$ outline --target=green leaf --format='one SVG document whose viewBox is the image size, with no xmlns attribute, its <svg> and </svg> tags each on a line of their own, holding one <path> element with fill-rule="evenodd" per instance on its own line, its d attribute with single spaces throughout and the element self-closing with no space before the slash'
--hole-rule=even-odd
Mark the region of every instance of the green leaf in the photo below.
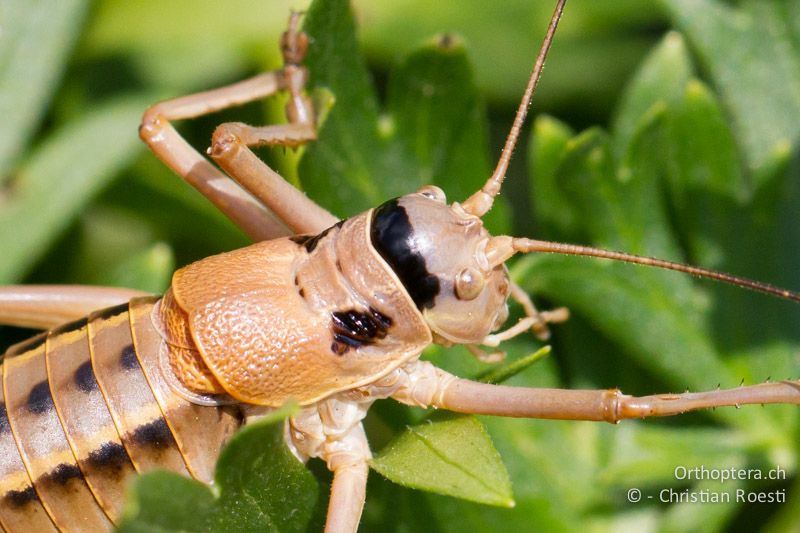
<svg viewBox="0 0 800 533">
<path fill-rule="evenodd" d="M 168 472 L 154 472 L 139 477 L 133 484 L 120 532 L 151 531 L 272 531 L 277 532 L 304 531 L 308 528 L 318 491 L 316 480 L 290 452 L 283 441 L 283 421 L 294 409 L 290 407 L 273 412 L 264 419 L 249 425 L 238 433 L 224 449 L 217 464 L 214 488 Z"/>
<path fill-rule="evenodd" d="M 505 0 L 502 9 L 481 0 L 463 0 L 454 4 L 431 3 L 424 0 L 373 0 L 366 3 L 355 3 L 364 20 L 361 30 L 367 55 L 384 65 L 409 52 L 416 44 L 444 31 L 463 36 L 473 59 L 481 92 L 508 110 L 519 100 L 542 36 L 536 29 L 546 28 L 555 2 L 532 2 L 524 0 Z M 537 92 L 534 107 L 552 112 L 554 104 L 583 116 L 597 114 L 598 110 L 610 108 L 616 101 L 617 93 L 629 73 L 654 41 L 657 33 L 653 29 L 663 26 L 664 15 L 657 9 L 642 9 L 638 0 L 620 0 L 600 3 L 589 0 L 570 0 L 547 63 L 547 71 Z"/>
<path fill-rule="evenodd" d="M 0 113 L 4 124 L 0 131 L 0 178 L 5 177 L 42 118 L 64 68 L 89 4 L 86 0 L 48 0 L 31 3 L 23 0 L 8 0 L 3 3 L 0 13 L 2 17 L 2 33 L 0 40 Z"/>
<path fill-rule="evenodd" d="M 699 467 L 705 463 L 706 468 L 740 467 L 746 461 L 747 453 L 758 451 L 741 433 L 729 429 L 717 428 L 667 428 L 650 425 L 637 428 L 627 427 L 618 432 L 608 462 L 602 472 L 601 481 L 604 485 L 611 486 L 626 483 L 643 487 L 656 487 L 670 485 L 683 480 L 676 474 L 675 469 Z"/>
<path fill-rule="evenodd" d="M 692 256 L 704 264 L 720 266 L 724 263 L 721 249 L 712 249 L 719 240 L 725 245 L 733 234 L 742 234 L 738 231 L 732 231 L 736 216 L 741 215 L 739 205 L 744 204 L 752 195 L 741 170 L 733 137 L 715 97 L 703 83 L 696 79 L 687 83 L 681 98 L 674 105 L 668 118 L 666 146 L 668 170 L 680 225 L 691 227 L 698 226 L 702 232 L 689 235 Z"/>
<path fill-rule="evenodd" d="M 163 532 L 176 531 L 198 532 L 209 531 L 216 504 L 215 498 L 211 490 L 202 483 L 169 472 L 155 471 L 137 478 L 131 487 L 124 515 L 117 531 L 129 533 L 155 531 Z"/>
<path fill-rule="evenodd" d="M 332 0 L 313 3 L 304 19 L 304 29 L 316 45 L 310 48 L 305 62 L 311 72 L 309 87 L 324 87 L 335 95 L 335 106 L 329 113 L 317 136 L 325 141 L 308 146 L 300 165 L 299 173 L 303 181 L 303 187 L 312 197 L 324 200 L 323 204 L 339 216 L 346 216 L 383 201 L 380 190 L 389 178 L 376 170 L 381 143 L 378 134 L 378 109 L 375 91 L 371 84 L 363 57 L 359 54 L 354 22 L 346 0 Z"/>
<path fill-rule="evenodd" d="M 550 354 L 551 350 L 551 346 L 544 346 L 532 354 L 491 369 L 478 375 L 476 379 L 483 382 L 495 384 L 503 382 L 520 373 L 538 361 Z"/>
<path fill-rule="evenodd" d="M 274 44 L 285 27 L 291 6 L 289 1 L 254 2 L 246 0 L 230 0 L 222 4 L 208 3 L 200 5 L 190 0 L 175 0 L 165 4 L 156 0 L 140 0 L 135 3 L 101 0 L 96 2 L 89 25 L 85 28 L 81 44 L 82 59 L 104 63 L 112 56 L 114 68 L 124 72 L 133 65 L 137 81 L 149 87 L 162 89 L 164 97 L 170 97 L 180 93 L 224 84 L 243 76 L 257 64 L 271 69 L 280 66 L 280 55 Z M 103 77 L 106 82 L 117 82 L 112 73 Z"/>
<path fill-rule="evenodd" d="M 454 199 L 465 198 L 477 189 L 490 174 L 487 149 L 486 116 L 472 78 L 472 71 L 463 46 L 456 37 L 442 35 L 433 43 L 411 54 L 393 74 L 388 91 L 388 105 L 392 120 L 390 137 L 395 139 L 401 150 L 400 156 L 414 162 L 416 180 L 419 186 L 434 182 L 446 189 L 448 196 Z M 396 188 L 396 194 L 408 194 L 410 185 L 406 179 L 403 190 Z"/>
<path fill-rule="evenodd" d="M 533 123 L 527 158 L 532 175 L 536 175 L 536 180 L 530 180 L 530 200 L 545 228 L 553 230 L 557 228 L 561 235 L 569 235 L 577 231 L 573 211 L 562 208 L 568 200 L 558 186 L 556 173 L 568 143 L 575 132 L 564 123 L 552 117 L 545 115 L 536 118 Z"/>
<path fill-rule="evenodd" d="M 454 37 L 443 37 L 411 54 L 390 76 L 386 114 L 380 114 L 376 93 L 358 49 L 352 16 L 344 0 L 324 0 L 313 3 L 306 17 L 304 27 L 316 45 L 310 48 L 306 62 L 311 73 L 310 86 L 327 89 L 335 95 L 335 103 L 319 131 L 320 142 L 310 145 L 304 153 L 299 171 L 304 189 L 335 213 L 345 216 L 373 207 L 392 197 L 410 193 L 420 186 L 431 183 L 441 186 L 452 199 L 462 199 L 478 189 L 490 174 L 486 149 L 487 135 L 485 114 L 464 49 Z M 497 227 L 508 227 L 502 199 L 490 217 L 490 223 Z"/>
<path fill-rule="evenodd" d="M 170 247 L 164 243 L 157 243 L 152 246 L 138 253 L 131 255 L 104 274 L 105 281 L 100 280 L 97 284 L 134 288 L 156 294 L 160 294 L 168 290 L 175 267 L 174 255 Z"/>
<path fill-rule="evenodd" d="M 634 79 L 630 82 L 621 100 L 620 105 L 615 114 L 613 129 L 615 154 L 620 159 L 628 149 L 630 142 L 636 131 L 640 126 L 639 121 L 657 104 L 669 104 L 682 96 L 685 86 L 693 73 L 693 67 L 683 38 L 679 33 L 671 32 L 666 35 L 658 45 L 651 51 L 638 69 Z"/>
<path fill-rule="evenodd" d="M 406 431 L 383 449 L 370 463 L 375 470 L 394 482 L 409 487 L 426 490 L 490 505 L 513 507 L 514 503 L 508 474 L 484 427 L 475 417 L 442 413 L 438 413 L 430 419 L 418 425 L 408 427 Z"/>
<path fill-rule="evenodd" d="M 797 47 L 797 27 L 793 27 L 783 2 L 766 2 L 762 0 L 748 0 L 736 7 L 714 0 L 662 0 L 676 25 L 686 33 L 711 75 L 735 124 L 734 131 L 750 169 L 758 171 L 778 152 L 784 151 L 798 140 L 800 133 L 800 54 Z"/>
</svg>

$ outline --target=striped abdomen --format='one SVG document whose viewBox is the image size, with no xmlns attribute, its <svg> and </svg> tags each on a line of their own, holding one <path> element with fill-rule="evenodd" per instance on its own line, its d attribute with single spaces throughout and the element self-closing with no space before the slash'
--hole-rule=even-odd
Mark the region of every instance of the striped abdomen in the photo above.
<svg viewBox="0 0 800 533">
<path fill-rule="evenodd" d="M 87 318 L 63 326 L 8 349 L 2 367 L 2 393 L 0 397 L 0 524 L 6 531 L 107 530 L 120 518 L 126 480 L 133 473 L 163 467 L 211 483 L 214 465 L 222 445 L 242 422 L 236 409 L 198 406 L 175 394 L 163 379 L 158 362 L 161 339 L 151 323 L 150 315 L 155 299 L 142 297 L 123 305 L 94 313 Z"/>
</svg>

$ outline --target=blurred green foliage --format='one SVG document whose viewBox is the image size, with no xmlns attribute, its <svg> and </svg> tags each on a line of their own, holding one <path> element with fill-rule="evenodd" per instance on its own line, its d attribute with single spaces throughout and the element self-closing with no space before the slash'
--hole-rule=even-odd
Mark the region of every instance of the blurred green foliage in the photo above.
<svg viewBox="0 0 800 533">
<path fill-rule="evenodd" d="M 493 230 L 591 244 L 700 264 L 800 289 L 800 199 L 797 148 L 800 118 L 800 0 L 745 0 L 730 4 L 714 0 L 613 1 L 570 0 L 535 101 L 531 144 L 518 148 L 503 200 L 488 224 Z M 241 233 L 144 150 L 135 133 L 141 112 L 155 100 L 224 84 L 279 65 L 276 41 L 292 2 L 192 2 L 48 0 L 33 3 L 9 0 L 0 5 L 0 283 L 59 282 L 127 285 L 153 291 L 163 291 L 175 266 L 247 243 Z M 552 2 L 432 2 L 382 0 L 355 4 L 365 63 L 352 45 L 322 37 L 347 30 L 318 12 L 309 62 L 313 84 L 336 98 L 316 144 L 306 149 L 297 169 L 297 154 L 264 153 L 271 163 L 341 217 L 433 180 L 453 199 L 461 199 L 489 174 L 552 8 Z M 511 511 L 404 488 L 371 474 L 362 530 L 518 530 L 732 530 L 757 524 L 770 531 L 790 530 L 800 523 L 796 472 L 800 427 L 795 407 L 747 407 L 613 427 L 591 423 L 483 419 L 510 475 L 516 507 Z M 553 356 L 510 379 L 515 385 L 601 388 L 617 386 L 633 394 L 726 387 L 800 375 L 800 312 L 790 304 L 673 274 L 566 257 L 527 257 L 514 263 L 511 274 L 546 305 L 568 305 L 574 313 L 570 323 L 554 329 Z M 678 491 L 788 490 L 788 504 L 662 504 L 658 494 L 668 487 Z M 232 119 L 264 124 L 281 119 L 280 101 L 254 104 L 181 125 L 181 131 L 202 151 L 216 123 Z M 366 423 L 374 451 L 397 445 L 420 413 L 379 401 Z M 783 468 L 789 479 L 779 481 L 698 482 L 676 479 L 675 468 L 701 466 L 709 468 Z M 487 371 L 463 350 L 431 350 L 425 356 L 463 377 Z M 540 347 L 529 338 L 505 345 L 512 363 Z M 628 489 L 641 488 L 646 498 L 636 505 L 625 500 Z M 312 523 L 318 524 L 326 491 L 322 488 Z M 24 333 L 5 330 L 6 344 Z M 444 46 L 442 31 L 460 36 Z M 327 475 L 311 464 L 323 486 Z"/>
</svg>

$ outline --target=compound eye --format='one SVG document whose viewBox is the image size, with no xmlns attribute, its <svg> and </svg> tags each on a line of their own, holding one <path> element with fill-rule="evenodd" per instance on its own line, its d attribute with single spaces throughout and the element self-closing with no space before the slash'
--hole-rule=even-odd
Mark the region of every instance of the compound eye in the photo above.
<svg viewBox="0 0 800 533">
<path fill-rule="evenodd" d="M 485 283 L 485 279 L 481 272 L 471 267 L 467 267 L 458 274 L 455 281 L 455 293 L 459 300 L 473 300 L 480 294 L 484 287 Z"/>
<path fill-rule="evenodd" d="M 428 198 L 441 203 L 446 203 L 446 197 L 444 191 L 440 188 L 436 186 L 432 185 L 427 185 L 418 190 L 417 192 L 422 195 Z"/>
</svg>

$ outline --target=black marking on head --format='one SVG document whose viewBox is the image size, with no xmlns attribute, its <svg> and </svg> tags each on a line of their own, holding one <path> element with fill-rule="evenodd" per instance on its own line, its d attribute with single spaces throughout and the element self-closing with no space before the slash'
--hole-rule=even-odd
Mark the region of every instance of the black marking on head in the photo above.
<svg viewBox="0 0 800 533">
<path fill-rule="evenodd" d="M 40 480 L 47 483 L 51 483 L 62 487 L 74 479 L 83 479 L 84 477 L 77 465 L 73 464 L 61 463 L 51 471 L 41 477 Z"/>
<path fill-rule="evenodd" d="M 120 351 L 119 359 L 120 365 L 124 370 L 131 370 L 139 368 L 139 363 L 133 344 L 129 344 Z"/>
<path fill-rule="evenodd" d="M 370 234 L 372 244 L 382 257 L 398 276 L 419 310 L 433 307 L 435 298 L 441 289 L 438 278 L 427 271 L 424 257 L 414 248 L 414 231 L 405 208 L 399 205 L 398 199 L 393 199 L 381 205 L 373 211 Z"/>
<path fill-rule="evenodd" d="M 19 508 L 39 499 L 37 494 L 33 486 L 29 486 L 20 491 L 14 490 L 9 491 L 3 496 L 3 500 L 7 502 L 12 507 Z"/>
<path fill-rule="evenodd" d="M 373 344 L 377 340 L 385 338 L 393 320 L 371 307 L 366 312 L 353 309 L 345 311 L 339 311 L 331 313 L 333 337 L 334 341 L 330 349 L 338 355 L 343 355 L 349 347 L 358 348 L 365 345 Z"/>
<path fill-rule="evenodd" d="M 84 317 L 79 319 L 62 325 L 52 330 L 50 334 L 57 335 L 65 334 L 70 332 L 79 330 L 87 326 L 88 322 L 88 317 Z"/>
<path fill-rule="evenodd" d="M 54 408 L 53 400 L 50 390 L 48 381 L 45 379 L 34 386 L 29 393 L 27 400 L 27 409 L 32 413 L 39 415 L 44 413 Z"/>
<path fill-rule="evenodd" d="M 0 436 L 10 430 L 10 427 L 6 408 L 5 403 L 0 403 Z"/>
<path fill-rule="evenodd" d="M 148 423 L 140 426 L 135 429 L 132 436 L 132 440 L 138 445 L 143 446 L 147 446 L 159 449 L 167 448 L 173 444 L 174 440 L 171 432 L 164 418 L 160 417 Z"/>
<path fill-rule="evenodd" d="M 92 315 L 92 319 L 99 319 L 106 320 L 123 313 L 127 312 L 129 308 L 128 302 L 104 309 L 97 312 Z"/>
<path fill-rule="evenodd" d="M 73 378 L 75 384 L 83 393 L 89 393 L 98 389 L 98 384 L 93 369 L 91 361 L 86 361 L 79 366 L 75 371 Z"/>
<path fill-rule="evenodd" d="M 42 346 L 46 342 L 48 334 L 47 332 L 43 332 L 21 343 L 11 347 L 7 352 L 6 357 L 26 353 Z"/>
<path fill-rule="evenodd" d="M 84 462 L 85 465 L 92 469 L 116 472 L 120 471 L 126 466 L 133 468 L 132 463 L 126 450 L 120 443 L 108 441 L 102 444 L 100 448 L 92 451 Z"/>
<path fill-rule="evenodd" d="M 336 228 L 340 228 L 346 220 L 341 220 L 329 228 L 324 230 L 320 233 L 314 236 L 309 237 L 303 241 L 303 245 L 306 249 L 308 253 L 311 253 L 316 247 L 321 240 L 331 231 Z"/>
</svg>

